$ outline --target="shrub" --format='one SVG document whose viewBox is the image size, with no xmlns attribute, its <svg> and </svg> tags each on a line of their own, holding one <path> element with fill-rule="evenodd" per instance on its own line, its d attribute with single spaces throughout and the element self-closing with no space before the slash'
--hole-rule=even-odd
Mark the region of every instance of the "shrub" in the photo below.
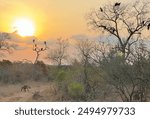
<svg viewBox="0 0 150 119">
<path fill-rule="evenodd" d="M 68 87 L 68 92 L 70 96 L 76 99 L 79 98 L 79 99 L 83 96 L 84 90 L 84 88 L 82 84 L 81 83 L 73 82 L 69 84 Z"/>
<path fill-rule="evenodd" d="M 59 71 L 57 75 L 57 81 L 59 82 L 63 82 L 65 79 L 66 81 L 67 75 L 65 71 Z"/>
</svg>

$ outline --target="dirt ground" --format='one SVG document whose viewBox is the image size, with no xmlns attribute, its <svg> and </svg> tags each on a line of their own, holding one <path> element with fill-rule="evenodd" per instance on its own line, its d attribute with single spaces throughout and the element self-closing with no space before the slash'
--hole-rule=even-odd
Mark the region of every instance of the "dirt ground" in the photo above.
<svg viewBox="0 0 150 119">
<path fill-rule="evenodd" d="M 28 81 L 28 82 L 20 84 L 0 84 L 0 102 L 44 102 L 67 101 L 74 101 L 71 99 L 66 99 L 63 94 L 62 92 L 58 91 L 57 87 L 54 83 L 50 82 L 48 82 Z M 115 96 L 111 95 L 113 96 L 108 96 L 107 98 L 101 97 L 92 101 L 99 101 L 114 102 L 118 101 L 120 102 L 121 100 Z M 27 85 L 31 87 L 32 88 L 28 90 L 30 91 L 21 91 L 21 87 L 25 85 Z M 149 102 L 150 100 L 150 94 L 147 101 Z M 104 98 L 104 100 L 102 99 L 100 98 Z"/>
<path fill-rule="evenodd" d="M 0 101 L 3 102 L 26 102 L 30 101 L 28 102 L 43 101 L 59 101 L 61 97 L 59 94 L 56 94 L 56 90 L 54 86 L 54 85 L 49 82 L 27 82 L 23 84 L 0 84 Z M 30 90 L 25 92 L 23 91 L 21 91 L 21 87 L 25 85 L 29 85 L 31 88 Z"/>
</svg>

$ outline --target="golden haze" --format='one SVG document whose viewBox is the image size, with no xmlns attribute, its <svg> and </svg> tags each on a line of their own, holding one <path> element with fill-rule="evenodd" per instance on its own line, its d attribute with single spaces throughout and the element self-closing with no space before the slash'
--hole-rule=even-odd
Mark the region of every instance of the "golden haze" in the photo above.
<svg viewBox="0 0 150 119">
<path fill-rule="evenodd" d="M 1 10 L 0 19 L 0 24 L 1 28 L 0 31 L 3 32 L 10 32 L 10 33 L 14 31 L 13 26 L 14 21 L 20 18 L 27 18 L 31 20 L 35 25 L 35 31 L 33 35 L 42 40 L 56 39 L 60 37 L 65 38 L 69 38 L 75 35 L 82 34 L 94 35 L 90 32 L 87 26 L 85 17 L 87 13 L 88 13 L 93 9 L 99 9 L 99 6 L 111 1 L 107 0 L 77 0 L 6 0 L 0 0 L 0 12 Z M 26 59 L 25 50 L 21 50 L 23 51 L 18 51 L 6 57 L 9 59 L 16 59 L 17 56 L 19 58 L 16 60 Z M 27 52 L 26 50 L 26 54 L 30 54 L 28 59 L 34 60 L 34 54 L 32 50 L 29 47 Z M 20 41 L 25 43 L 25 40 Z M 28 52 L 30 51 L 31 53 Z"/>
<path fill-rule="evenodd" d="M 30 19 L 34 22 L 36 29 L 35 28 L 35 33 L 34 35 L 42 39 L 54 38 L 63 37 L 70 37 L 71 35 L 78 34 L 82 34 L 86 32 L 87 34 L 88 30 L 88 29 L 86 25 L 85 15 L 91 10 L 89 9 L 96 8 L 100 4 L 102 3 L 98 0 L 86 0 L 86 2 L 82 0 L 75 0 L 77 1 L 71 0 L 62 0 L 64 1 L 57 0 L 53 1 L 53 0 L 25 0 L 6 0 L 0 0 L 0 10 L 2 11 L 0 15 L 1 22 L 0 23 L 1 27 L 1 31 L 9 32 L 13 32 L 12 23 L 13 25 L 14 20 L 24 17 Z"/>
</svg>

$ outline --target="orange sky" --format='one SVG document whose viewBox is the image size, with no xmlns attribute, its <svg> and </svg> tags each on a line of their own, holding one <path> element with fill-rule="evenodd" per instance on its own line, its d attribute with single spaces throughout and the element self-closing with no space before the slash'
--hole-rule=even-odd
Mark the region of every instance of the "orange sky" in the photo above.
<svg viewBox="0 0 150 119">
<path fill-rule="evenodd" d="M 83 34 L 93 35 L 94 32 L 89 31 L 88 27 L 87 26 L 87 22 L 85 18 L 86 14 L 90 12 L 90 10 L 95 9 L 99 9 L 100 6 L 106 3 L 111 1 L 107 0 L 0 0 L 0 12 L 1 10 L 0 17 L 0 27 L 1 25 L 0 31 L 5 32 L 13 32 L 13 22 L 18 19 L 24 17 L 32 20 L 32 21 L 35 25 L 35 33 L 34 35 L 40 39 L 45 40 L 52 39 L 56 39 L 60 37 L 65 38 L 69 38 L 76 35 Z M 6 58 L 12 59 L 16 59 L 18 56 L 18 60 L 25 59 L 26 57 L 32 60 L 33 60 L 34 56 L 32 49 L 26 49 L 28 50 L 16 51 L 11 55 Z M 120 1 L 124 1 L 122 0 L 117 0 Z"/>
<path fill-rule="evenodd" d="M 68 37 L 72 36 L 70 35 L 87 33 L 88 31 L 88 27 L 87 29 L 85 17 L 86 13 L 92 9 L 99 6 L 102 2 L 102 0 L 51 0 L 4 0 L 0 0 L 0 10 L 1 12 L 0 17 L 1 21 L 0 23 L 1 27 L 1 31 L 12 32 L 12 27 L 13 21 L 20 18 L 21 17 L 26 17 L 30 19 L 34 22 L 36 29 L 36 31 L 35 36 L 36 36 L 42 39 L 54 38 L 63 37 Z"/>
</svg>

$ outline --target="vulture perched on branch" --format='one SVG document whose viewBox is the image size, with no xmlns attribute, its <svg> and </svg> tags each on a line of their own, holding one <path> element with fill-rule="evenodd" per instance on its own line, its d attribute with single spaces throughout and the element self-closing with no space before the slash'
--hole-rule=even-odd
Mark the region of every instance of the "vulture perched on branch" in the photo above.
<svg viewBox="0 0 150 119">
<path fill-rule="evenodd" d="M 121 3 L 116 2 L 114 6 L 120 6 Z"/>
<path fill-rule="evenodd" d="M 100 6 L 100 11 L 103 12 L 103 10 Z"/>
</svg>

